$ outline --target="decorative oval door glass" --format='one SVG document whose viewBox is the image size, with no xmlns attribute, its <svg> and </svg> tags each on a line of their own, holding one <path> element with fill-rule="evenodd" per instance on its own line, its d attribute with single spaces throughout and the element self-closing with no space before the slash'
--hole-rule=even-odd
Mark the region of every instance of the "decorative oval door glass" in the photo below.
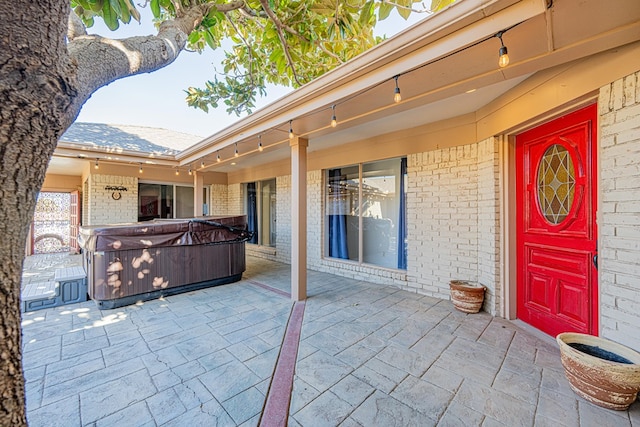
<svg viewBox="0 0 640 427">
<path fill-rule="evenodd" d="M 538 187 L 538 197 L 539 209 L 548 222 L 552 224 L 558 224 L 565 220 L 570 211 L 574 199 L 575 189 L 575 180 L 574 165 L 570 155 L 566 148 L 559 144 L 554 144 L 547 149 L 542 157 L 538 171 L 537 183 Z"/>
</svg>

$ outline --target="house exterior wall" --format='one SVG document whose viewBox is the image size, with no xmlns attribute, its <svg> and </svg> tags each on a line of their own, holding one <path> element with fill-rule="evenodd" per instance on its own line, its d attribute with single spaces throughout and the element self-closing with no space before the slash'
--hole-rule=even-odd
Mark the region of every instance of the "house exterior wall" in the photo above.
<svg viewBox="0 0 640 427">
<path fill-rule="evenodd" d="M 414 155 L 408 157 L 408 183 L 407 206 L 408 240 L 408 285 L 417 291 L 435 297 L 445 299 L 449 297 L 449 281 L 453 279 L 477 281 L 478 238 L 477 228 L 478 143 L 456 147 L 441 149 Z"/>
<path fill-rule="evenodd" d="M 324 246 L 323 238 L 324 234 L 323 229 L 324 201 L 322 186 L 323 180 L 323 174 L 322 170 L 315 170 L 309 172 L 307 176 L 307 245 L 308 267 L 314 270 L 323 271 L 323 265 L 322 257 Z"/>
<path fill-rule="evenodd" d="M 478 281 L 488 287 L 485 310 L 494 314 L 500 311 L 501 286 L 499 282 L 499 167 L 498 146 L 500 139 L 492 137 L 478 143 L 430 151 L 408 156 L 408 181 L 407 208 L 408 232 L 408 271 L 389 269 L 372 265 L 323 257 L 324 215 L 323 170 L 314 170 L 307 173 L 307 232 L 308 268 L 383 285 L 396 286 L 409 291 L 445 299 L 449 299 L 449 280 L 456 279 Z M 291 261 L 291 175 L 276 177 L 277 193 L 277 240 L 275 252 L 253 245 L 247 245 L 247 254 L 286 263 Z M 243 209 L 242 203 L 234 202 L 234 195 L 241 190 L 241 183 L 229 186 L 229 205 Z"/>
<path fill-rule="evenodd" d="M 453 279 L 476 281 L 487 287 L 484 309 L 493 314 L 500 313 L 501 287 L 499 276 L 499 195 L 499 139 L 492 137 L 474 144 L 436 150 L 408 156 L 408 192 L 407 197 L 408 253 L 407 287 L 419 293 L 449 300 L 449 281 Z"/>
<path fill-rule="evenodd" d="M 59 175 L 51 174 L 47 174 L 43 183 L 42 187 L 40 191 L 43 192 L 69 192 L 78 190 L 79 192 L 82 188 L 82 177 L 80 176 Z"/>
<path fill-rule="evenodd" d="M 211 215 L 226 215 L 230 211 L 228 201 L 229 200 L 228 193 L 228 188 L 226 184 L 212 184 L 210 187 L 210 192 L 211 206 L 210 211 Z"/>
<path fill-rule="evenodd" d="M 84 225 L 96 225 L 111 224 L 137 221 L 138 203 L 138 178 L 133 176 L 120 176 L 96 174 L 91 174 L 88 178 L 88 196 L 86 199 L 88 206 L 83 206 L 86 214 Z M 128 190 L 120 192 L 121 196 L 120 200 L 114 200 L 111 194 L 115 191 L 105 189 L 110 186 L 123 186 Z"/>
<path fill-rule="evenodd" d="M 276 240 L 276 248 L 275 255 L 269 258 L 279 262 L 287 263 L 291 263 L 291 175 L 282 176 L 276 177 L 276 215 L 277 219 Z"/>
<path fill-rule="evenodd" d="M 599 94 L 600 133 L 599 162 L 600 185 L 599 224 L 599 259 L 600 323 L 601 335 L 640 351 L 640 232 L 640 71 L 601 88 Z"/>
<path fill-rule="evenodd" d="M 500 275 L 501 256 L 500 251 L 500 191 L 501 185 L 500 181 L 499 146 L 502 142 L 501 138 L 492 137 L 478 143 L 478 205 L 477 209 L 478 241 L 478 282 L 486 286 L 484 309 L 494 315 L 499 315 L 502 311 L 503 285 Z"/>
<path fill-rule="evenodd" d="M 228 186 L 228 215 L 237 215 L 244 214 L 243 188 L 241 184 L 233 184 Z"/>
<path fill-rule="evenodd" d="M 307 233 L 308 268 L 375 283 L 396 286 L 413 292 L 449 300 L 449 280 L 454 279 L 477 281 L 487 287 L 484 310 L 495 315 L 504 314 L 504 288 L 515 289 L 514 281 L 503 283 L 500 274 L 502 265 L 509 262 L 509 256 L 501 259 L 500 235 L 510 232 L 502 222 L 501 201 L 508 186 L 501 181 L 502 160 L 501 151 L 507 145 L 506 136 L 490 137 L 474 142 L 453 137 L 437 147 L 433 136 L 416 134 L 406 138 L 415 138 L 421 152 L 407 154 L 408 164 L 407 220 L 408 224 L 408 269 L 403 271 L 323 257 L 325 209 L 322 168 L 330 168 L 335 156 L 307 172 Z M 600 87 L 601 83 L 580 94 L 582 103 L 592 100 L 593 90 L 598 89 L 599 126 L 598 149 L 599 174 L 598 178 L 599 274 L 599 323 L 602 336 L 640 350 L 640 262 L 640 78 L 640 71 Z M 83 215 L 87 226 L 137 220 L 137 177 L 106 174 L 90 174 L 86 182 L 87 195 Z M 247 245 L 247 254 L 286 263 L 291 262 L 291 176 L 279 170 L 275 173 L 277 201 L 277 239 L 275 248 Z M 245 196 L 241 183 L 211 183 L 211 214 L 244 214 Z M 543 121 L 543 108 L 551 115 L 570 110 L 576 104 L 560 99 L 550 110 L 548 105 L 534 109 L 520 108 L 519 129 Z M 105 186 L 127 186 L 121 200 L 115 201 Z M 393 139 L 397 135 L 380 135 L 376 141 L 380 146 Z M 490 120 L 496 122 L 503 117 L 501 110 Z M 519 98 L 526 98 L 526 92 L 518 88 Z M 374 151 L 374 155 L 387 156 L 388 152 Z M 363 161 L 359 155 L 349 162 Z"/>
</svg>

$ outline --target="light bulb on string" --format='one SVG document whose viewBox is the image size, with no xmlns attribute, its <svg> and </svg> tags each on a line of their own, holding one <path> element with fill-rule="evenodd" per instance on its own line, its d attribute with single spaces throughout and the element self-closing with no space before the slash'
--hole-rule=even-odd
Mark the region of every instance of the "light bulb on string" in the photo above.
<svg viewBox="0 0 640 427">
<path fill-rule="evenodd" d="M 180 169 L 176 168 L 175 173 L 176 176 L 180 175 L 179 174 L 179 170 Z"/>
<path fill-rule="evenodd" d="M 293 139 L 294 137 L 294 135 L 292 127 L 292 120 L 290 120 L 289 123 L 289 139 Z"/>
<path fill-rule="evenodd" d="M 263 151 L 263 147 L 261 139 L 261 135 L 259 135 L 258 138 L 258 149 L 261 153 Z"/>
<path fill-rule="evenodd" d="M 204 161 L 201 161 L 200 166 L 202 168 L 206 167 L 205 166 L 205 165 Z"/>
<path fill-rule="evenodd" d="M 234 157 L 238 157 L 239 155 L 237 144 L 236 142 L 235 147 Z"/>
<path fill-rule="evenodd" d="M 141 164 L 139 167 L 139 173 L 143 173 L 143 169 Z"/>
<path fill-rule="evenodd" d="M 98 158 L 96 158 L 95 165 L 94 164 L 94 169 L 97 169 L 95 170 L 99 169 L 99 165 L 98 160 L 99 162 Z"/>
<path fill-rule="evenodd" d="M 495 35 L 498 37 L 501 43 L 501 46 L 499 50 L 499 59 L 498 64 L 500 68 L 502 68 L 506 67 L 509 63 L 509 57 L 507 48 L 504 44 L 502 38 L 504 31 L 501 31 Z"/>
<path fill-rule="evenodd" d="M 398 85 L 398 81 L 399 75 L 397 75 L 394 77 L 395 81 L 394 100 L 395 103 L 399 103 L 402 99 L 400 92 L 400 89 Z"/>
<path fill-rule="evenodd" d="M 336 106 L 335 103 L 332 107 L 332 111 L 333 113 L 331 121 L 331 125 L 334 129 L 337 125 L 337 120 L 335 110 Z"/>
<path fill-rule="evenodd" d="M 189 168 L 188 173 L 191 177 L 192 174 L 193 173 L 191 168 Z"/>
<path fill-rule="evenodd" d="M 221 162 L 221 158 L 219 152 L 217 155 L 217 159 L 216 159 L 218 163 Z"/>
</svg>

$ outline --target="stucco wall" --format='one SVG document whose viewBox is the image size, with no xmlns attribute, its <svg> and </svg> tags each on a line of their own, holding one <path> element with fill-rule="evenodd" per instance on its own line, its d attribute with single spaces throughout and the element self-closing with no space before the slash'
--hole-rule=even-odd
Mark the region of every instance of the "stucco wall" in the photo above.
<svg viewBox="0 0 640 427">
<path fill-rule="evenodd" d="M 599 93 L 600 133 L 599 168 L 600 179 L 599 252 L 600 328 L 602 336 L 629 346 L 640 351 L 640 81 L 639 71 L 602 88 Z"/>
</svg>

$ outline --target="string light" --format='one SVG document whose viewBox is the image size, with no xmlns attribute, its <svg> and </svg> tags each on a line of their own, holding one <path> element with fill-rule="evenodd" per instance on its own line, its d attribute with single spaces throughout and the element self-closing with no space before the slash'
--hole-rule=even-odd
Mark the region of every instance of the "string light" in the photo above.
<svg viewBox="0 0 640 427">
<path fill-rule="evenodd" d="M 470 45 L 462 47 L 444 56 L 420 65 L 412 69 L 407 70 L 392 77 L 395 82 L 394 95 L 393 99 L 394 103 L 400 103 L 402 100 L 401 91 L 399 87 L 399 77 L 435 63 L 485 42 L 496 37 L 500 39 L 501 45 L 499 52 L 500 57 L 498 65 L 502 68 L 507 66 L 509 63 L 508 49 L 504 44 L 502 37 L 506 32 L 520 25 L 526 21 L 522 21 L 502 30 L 495 34 L 489 36 Z M 314 113 L 308 113 L 301 116 L 289 120 L 289 130 L 288 134 L 290 140 L 295 137 L 292 124 L 294 119 L 297 120 Z M 337 104 L 331 105 L 332 113 L 331 126 L 335 128 L 337 124 L 336 108 Z M 264 147 L 261 140 L 262 134 L 258 134 L 258 151 L 263 151 Z M 348 102 L 360 94 L 355 94 L 341 101 L 341 103 Z M 238 143 L 236 141 L 234 157 L 239 157 L 239 152 L 237 147 Z M 218 149 L 217 162 L 221 162 L 221 157 Z M 201 167 L 204 168 L 204 161 L 201 161 Z M 273 130 L 282 130 L 277 127 Z M 474 90 L 469 90 L 468 93 Z"/>
<path fill-rule="evenodd" d="M 509 59 L 507 47 L 505 46 L 503 42 L 502 37 L 505 31 L 501 31 L 496 34 L 496 35 L 499 39 L 501 43 L 501 46 L 499 50 L 499 59 L 498 64 L 500 68 L 502 68 L 506 67 L 509 63 Z"/>
<path fill-rule="evenodd" d="M 192 171 L 191 166 L 188 171 L 188 174 L 191 176 L 193 172 Z"/>
<path fill-rule="evenodd" d="M 143 169 L 141 164 L 140 163 L 139 169 L 139 173 L 143 173 Z"/>
<path fill-rule="evenodd" d="M 96 158 L 95 165 L 94 164 L 94 169 L 97 169 L 95 170 L 99 169 L 99 165 L 98 160 L 100 159 Z"/>
<path fill-rule="evenodd" d="M 332 111 L 333 113 L 331 123 L 331 125 L 334 129 L 337 125 L 337 120 L 335 110 L 336 106 L 335 103 L 332 107 Z"/>
<path fill-rule="evenodd" d="M 394 77 L 395 81 L 394 100 L 395 103 L 399 103 L 402 99 L 400 92 L 400 89 L 398 85 L 398 81 L 399 75 L 397 75 Z"/>
<path fill-rule="evenodd" d="M 176 166 L 175 175 L 178 176 L 179 174 L 179 170 Z"/>
</svg>

